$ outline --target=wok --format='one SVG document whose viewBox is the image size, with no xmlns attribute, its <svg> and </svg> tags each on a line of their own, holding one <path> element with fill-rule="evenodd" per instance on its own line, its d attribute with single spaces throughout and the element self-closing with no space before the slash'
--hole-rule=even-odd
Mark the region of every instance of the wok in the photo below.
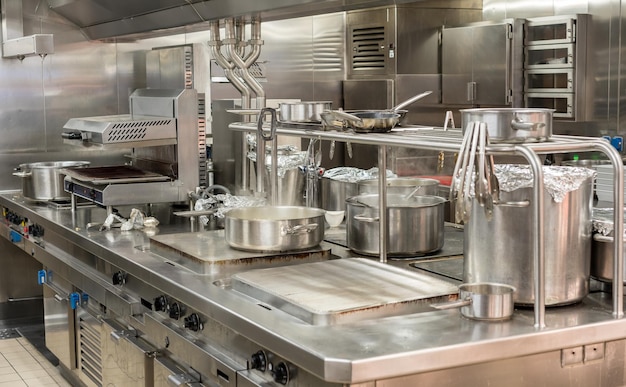
<svg viewBox="0 0 626 387">
<path fill-rule="evenodd" d="M 343 120 L 346 124 L 357 132 L 362 133 L 382 133 L 387 132 L 394 128 L 405 116 L 408 111 L 401 109 L 431 94 L 433 91 L 426 91 L 400 103 L 392 108 L 387 110 L 370 110 L 348 111 L 331 111 L 336 119 Z"/>
</svg>

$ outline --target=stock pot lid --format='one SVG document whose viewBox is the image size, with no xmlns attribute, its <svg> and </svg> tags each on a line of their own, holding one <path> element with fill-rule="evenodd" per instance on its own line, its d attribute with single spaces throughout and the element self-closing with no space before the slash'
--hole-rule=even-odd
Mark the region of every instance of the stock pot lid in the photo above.
<svg viewBox="0 0 626 387">
<path fill-rule="evenodd" d="M 544 182 L 544 187 L 557 203 L 561 203 L 568 193 L 577 190 L 585 181 L 594 177 L 597 172 L 589 168 L 562 166 L 543 166 Z M 533 173 L 529 165 L 505 164 L 497 164 L 495 167 L 495 173 L 498 180 L 500 191 L 509 192 L 522 188 L 533 188 Z"/>
</svg>

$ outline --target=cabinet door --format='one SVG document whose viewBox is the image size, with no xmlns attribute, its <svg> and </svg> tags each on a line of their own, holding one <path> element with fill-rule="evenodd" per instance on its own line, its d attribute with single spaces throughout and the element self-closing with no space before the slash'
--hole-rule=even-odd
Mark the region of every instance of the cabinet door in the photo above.
<svg viewBox="0 0 626 387">
<path fill-rule="evenodd" d="M 72 358 L 72 354 L 73 332 L 71 332 L 70 315 L 73 319 L 72 311 L 69 306 L 68 294 L 58 289 L 53 288 L 47 284 L 43 284 L 44 308 L 44 318 L 45 340 L 46 347 L 52 352 L 67 369 L 74 369 Z"/>
<path fill-rule="evenodd" d="M 442 32 L 442 99 L 444 104 L 471 105 L 484 105 L 505 106 L 510 105 L 511 73 L 511 24 L 503 23 L 445 29 Z"/>
<path fill-rule="evenodd" d="M 511 51 L 511 24 L 497 24 L 474 27 L 472 49 L 473 79 L 476 85 L 474 104 L 484 105 L 510 105 L 509 96 L 511 73 L 510 59 Z"/>
<path fill-rule="evenodd" d="M 135 386 L 140 387 L 148 385 L 152 385 L 153 369 L 152 357 L 151 356 L 152 349 L 140 342 L 134 337 L 126 336 L 118 325 L 113 322 L 105 320 L 102 326 L 102 376 L 103 386 Z"/>
<path fill-rule="evenodd" d="M 468 87 L 471 87 L 471 83 L 473 79 L 472 74 L 473 51 L 472 47 L 474 27 L 460 27 L 458 28 L 443 29 L 442 34 L 442 100 L 444 104 L 459 104 L 461 105 L 473 103 L 468 93 Z"/>
</svg>

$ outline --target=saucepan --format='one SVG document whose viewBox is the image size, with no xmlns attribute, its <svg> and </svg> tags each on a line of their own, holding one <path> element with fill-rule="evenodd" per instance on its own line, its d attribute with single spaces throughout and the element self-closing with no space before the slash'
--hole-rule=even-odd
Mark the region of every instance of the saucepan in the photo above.
<svg viewBox="0 0 626 387">
<path fill-rule="evenodd" d="M 431 94 L 433 91 L 427 91 L 414 96 L 387 110 L 369 110 L 331 111 L 336 119 L 344 121 L 351 128 L 360 133 L 383 133 L 391 130 L 402 121 L 408 111 L 402 109 L 405 107 Z"/>
<path fill-rule="evenodd" d="M 508 319 L 512 317 L 514 308 L 513 295 L 516 289 L 509 285 L 497 283 L 470 283 L 459 285 L 459 300 L 444 303 L 432 304 L 431 306 L 437 309 L 445 309 L 460 308 L 461 313 L 464 317 L 477 320 L 494 321 L 500 321 Z"/>
</svg>

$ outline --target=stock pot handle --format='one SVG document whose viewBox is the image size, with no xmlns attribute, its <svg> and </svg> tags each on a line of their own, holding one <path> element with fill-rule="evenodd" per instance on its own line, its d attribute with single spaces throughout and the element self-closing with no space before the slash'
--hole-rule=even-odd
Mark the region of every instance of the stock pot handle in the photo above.
<svg viewBox="0 0 626 387">
<path fill-rule="evenodd" d="M 522 200 L 524 201 L 506 202 L 500 202 L 494 201 L 494 205 L 499 206 L 505 207 L 509 207 L 524 208 L 529 206 L 531 201 L 527 200 Z"/>
<path fill-rule="evenodd" d="M 23 178 L 32 176 L 32 172 L 28 171 L 15 171 L 17 172 L 13 172 L 12 175 L 15 176 Z"/>
<path fill-rule="evenodd" d="M 311 223 L 309 224 L 297 225 L 290 227 L 282 227 L 281 231 L 281 235 L 292 235 L 309 233 L 314 230 L 317 229 L 318 225 L 317 223 Z"/>
<path fill-rule="evenodd" d="M 353 219 L 358 221 L 370 223 L 379 221 L 379 217 L 377 217 L 365 216 L 361 214 L 362 215 L 357 215 L 353 216 Z"/>
<path fill-rule="evenodd" d="M 545 125 L 541 122 L 534 122 L 536 123 L 529 122 L 525 122 L 521 119 L 516 114 L 511 122 L 511 128 L 514 130 L 536 131 L 543 125 Z"/>
</svg>

